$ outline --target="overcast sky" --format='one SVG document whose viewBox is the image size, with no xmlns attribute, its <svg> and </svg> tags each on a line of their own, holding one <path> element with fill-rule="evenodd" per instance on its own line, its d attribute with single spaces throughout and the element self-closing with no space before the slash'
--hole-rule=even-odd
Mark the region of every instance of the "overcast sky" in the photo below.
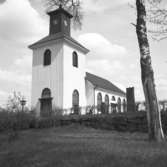
<svg viewBox="0 0 167 167">
<path fill-rule="evenodd" d="M 130 23 L 135 23 L 136 17 L 135 9 L 131 8 L 128 3 L 134 4 L 134 0 L 83 0 L 83 8 L 84 16 L 83 25 L 81 30 L 72 30 L 72 36 L 90 50 L 90 52 L 87 56 L 87 71 L 91 72 L 108 79 L 122 89 L 125 90 L 126 87 L 135 86 L 135 92 L 136 100 L 143 100 L 144 98 L 141 83 L 140 75 L 139 50 L 134 26 Z M 31 75 L 32 51 L 27 48 L 27 46 L 47 35 L 48 35 L 49 18 L 45 13 L 44 7 L 40 0 L 0 0 L 0 46 L 1 50 L 0 59 L 0 105 L 5 105 L 8 96 L 14 91 L 20 91 L 30 103 L 31 83 Z M 167 54 L 167 40 L 156 42 L 150 39 L 152 62 L 155 74 L 155 78 L 157 93 L 159 99 L 167 99 Z"/>
</svg>

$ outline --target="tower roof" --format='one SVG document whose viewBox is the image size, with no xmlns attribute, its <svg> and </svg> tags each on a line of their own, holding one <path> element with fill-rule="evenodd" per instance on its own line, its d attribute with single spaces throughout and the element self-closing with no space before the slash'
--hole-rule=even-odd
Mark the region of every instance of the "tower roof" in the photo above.
<svg viewBox="0 0 167 167">
<path fill-rule="evenodd" d="M 72 46 L 76 46 L 78 49 L 87 54 L 87 53 L 90 51 L 74 39 L 73 38 L 62 33 L 58 33 L 54 35 L 49 36 L 51 35 L 45 37 L 42 39 L 29 46 L 30 49 L 35 49 L 47 44 L 48 43 L 53 43 L 59 41 L 59 40 L 63 40 L 68 43 L 74 45 Z"/>
<path fill-rule="evenodd" d="M 47 12 L 48 15 L 56 15 L 62 13 L 70 18 L 74 17 L 67 11 L 68 10 L 63 9 L 61 5 L 60 5 L 58 9 L 51 11 Z"/>
</svg>

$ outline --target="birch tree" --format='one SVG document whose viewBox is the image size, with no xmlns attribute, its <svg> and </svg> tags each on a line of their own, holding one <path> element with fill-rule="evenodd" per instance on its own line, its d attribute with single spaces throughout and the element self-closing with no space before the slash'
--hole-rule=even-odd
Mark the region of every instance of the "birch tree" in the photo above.
<svg viewBox="0 0 167 167">
<path fill-rule="evenodd" d="M 162 24 L 163 20 L 159 22 L 155 21 L 158 17 L 162 18 L 163 13 L 160 13 L 159 17 L 157 14 L 161 11 L 158 10 L 157 6 L 160 1 L 149 0 L 146 2 L 146 0 L 136 0 L 137 17 L 136 30 L 138 41 L 140 52 L 141 75 L 142 83 L 145 97 L 147 114 L 148 128 L 149 139 L 152 141 L 156 141 L 160 142 L 164 140 L 164 134 L 162 129 L 161 116 L 159 105 L 157 98 L 155 86 L 154 74 L 151 62 L 150 46 L 149 45 L 147 34 L 147 16 L 153 24 Z M 156 5 L 156 10 L 152 8 L 151 7 L 148 11 L 149 15 L 147 15 L 146 7 L 146 3 L 148 3 L 152 6 L 152 5 Z M 162 36 L 162 31 L 161 33 L 159 29 L 156 33 L 160 33 Z M 156 31 L 152 31 L 153 34 Z"/>
</svg>

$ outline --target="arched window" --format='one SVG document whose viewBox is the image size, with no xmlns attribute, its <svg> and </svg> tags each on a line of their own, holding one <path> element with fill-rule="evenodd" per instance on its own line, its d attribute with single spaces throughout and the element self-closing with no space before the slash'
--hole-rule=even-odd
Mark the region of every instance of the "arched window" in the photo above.
<svg viewBox="0 0 167 167">
<path fill-rule="evenodd" d="M 112 97 L 112 101 L 115 101 L 115 97 L 113 95 Z"/>
<path fill-rule="evenodd" d="M 123 103 L 123 112 L 126 112 L 126 100 L 124 98 Z"/>
<path fill-rule="evenodd" d="M 100 111 L 101 111 L 102 101 L 102 94 L 100 93 L 98 93 L 97 98 L 97 110 Z"/>
<path fill-rule="evenodd" d="M 45 88 L 42 92 L 42 93 L 41 97 L 44 98 L 51 98 L 51 92 L 49 88 Z"/>
<path fill-rule="evenodd" d="M 44 66 L 50 65 L 51 63 L 51 52 L 48 48 L 44 53 L 44 63 L 43 61 Z"/>
<path fill-rule="evenodd" d="M 74 67 L 78 67 L 78 56 L 76 52 L 74 50 L 73 55 L 73 65 Z"/>
<path fill-rule="evenodd" d="M 107 95 L 105 95 L 105 113 L 108 113 L 109 111 L 109 96 Z"/>
<path fill-rule="evenodd" d="M 79 114 L 79 94 L 78 90 L 74 90 L 72 96 L 72 107 L 73 105 L 74 114 Z"/>
<path fill-rule="evenodd" d="M 119 97 L 117 103 L 118 107 L 118 111 L 120 114 L 121 110 L 121 99 Z"/>
</svg>

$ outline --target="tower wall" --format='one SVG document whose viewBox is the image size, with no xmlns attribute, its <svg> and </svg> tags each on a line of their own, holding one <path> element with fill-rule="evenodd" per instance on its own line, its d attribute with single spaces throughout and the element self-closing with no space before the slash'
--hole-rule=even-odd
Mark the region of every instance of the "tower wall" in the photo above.
<svg viewBox="0 0 167 167">
<path fill-rule="evenodd" d="M 48 88 L 51 90 L 52 102 L 52 108 L 54 109 L 55 107 L 62 108 L 63 106 L 63 44 L 59 42 L 60 43 L 54 44 L 50 44 L 40 48 L 34 50 L 33 53 L 33 58 L 32 77 L 32 107 L 35 108 L 36 108 L 37 114 L 38 116 L 40 112 L 40 103 L 39 98 L 41 98 L 42 91 L 44 88 Z M 45 66 L 43 64 L 43 56 L 46 49 L 50 49 L 52 54 L 51 55 L 51 65 Z"/>
<path fill-rule="evenodd" d="M 79 94 L 79 105 L 80 107 L 84 107 L 86 106 L 85 87 L 85 55 L 76 48 L 73 47 L 66 43 L 63 46 L 64 51 L 63 62 L 63 69 L 64 73 L 63 80 L 63 108 L 68 109 L 72 107 L 72 95 L 74 90 L 78 90 Z M 78 68 L 74 67 L 73 64 L 72 60 L 72 55 L 73 51 L 76 51 L 78 55 Z"/>
</svg>

